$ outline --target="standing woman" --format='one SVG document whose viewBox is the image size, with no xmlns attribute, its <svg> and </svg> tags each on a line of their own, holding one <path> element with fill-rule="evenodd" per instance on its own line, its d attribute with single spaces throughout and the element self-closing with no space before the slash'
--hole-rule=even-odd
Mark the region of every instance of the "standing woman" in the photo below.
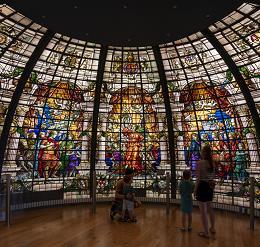
<svg viewBox="0 0 260 247">
<path fill-rule="evenodd" d="M 216 234 L 215 227 L 215 218 L 212 206 L 213 195 L 215 184 L 214 180 L 215 174 L 215 163 L 212 158 L 212 150 L 210 146 L 207 145 L 202 148 L 201 153 L 201 159 L 198 163 L 197 170 L 197 178 L 195 188 L 195 194 L 198 201 L 201 215 L 202 223 L 204 228 L 204 232 L 199 232 L 199 236 L 209 238 L 209 230 L 212 234 Z M 210 224 L 211 224 L 209 229 L 208 222 L 208 218 L 207 216 L 209 212 Z"/>
</svg>

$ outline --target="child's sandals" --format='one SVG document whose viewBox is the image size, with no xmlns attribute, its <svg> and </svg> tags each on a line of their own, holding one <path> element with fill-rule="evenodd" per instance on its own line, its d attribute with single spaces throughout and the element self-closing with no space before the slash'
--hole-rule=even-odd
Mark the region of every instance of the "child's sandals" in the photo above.
<svg viewBox="0 0 260 247">
<path fill-rule="evenodd" d="M 127 222 L 130 223 L 136 223 L 137 221 L 137 219 L 135 218 L 131 219 L 128 219 Z"/>
<path fill-rule="evenodd" d="M 181 229 L 179 230 L 183 232 L 188 231 L 188 232 L 192 231 L 192 227 L 184 228 L 186 227 L 182 227 L 178 229 Z"/>
<path fill-rule="evenodd" d="M 132 221 L 133 222 L 135 223 L 136 221 L 137 223 L 137 219 L 135 218 L 133 218 Z"/>
<path fill-rule="evenodd" d="M 208 233 L 203 232 L 199 232 L 198 235 L 201 237 L 209 239 L 208 238 L 210 237 Z"/>
</svg>

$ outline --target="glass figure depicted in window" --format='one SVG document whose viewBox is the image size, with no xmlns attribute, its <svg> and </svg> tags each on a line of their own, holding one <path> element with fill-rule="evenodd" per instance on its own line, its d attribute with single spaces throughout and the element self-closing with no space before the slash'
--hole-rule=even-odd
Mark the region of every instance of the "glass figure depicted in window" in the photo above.
<svg viewBox="0 0 260 247">
<path fill-rule="evenodd" d="M 36 97 L 34 104 L 30 106 L 25 116 L 21 130 L 21 137 L 19 145 L 19 160 L 23 160 L 26 168 L 29 170 L 33 169 L 33 173 L 34 177 L 46 178 L 60 176 L 73 176 L 77 174 L 77 167 L 80 163 L 81 155 L 81 138 L 83 118 L 83 112 L 80 105 L 83 101 L 83 95 L 78 87 L 68 82 L 58 81 L 53 81 L 39 86 L 34 93 Z"/>
<path fill-rule="evenodd" d="M 161 159 L 159 136 L 159 129 L 156 112 L 153 107 L 154 103 L 153 97 L 143 90 L 137 87 L 130 86 L 114 92 L 110 100 L 110 104 L 112 105 L 112 109 L 109 114 L 106 135 L 106 152 L 105 161 L 110 170 L 124 169 L 126 167 L 133 167 L 137 173 L 146 170 L 156 169 L 156 167 L 160 165 Z"/>
</svg>

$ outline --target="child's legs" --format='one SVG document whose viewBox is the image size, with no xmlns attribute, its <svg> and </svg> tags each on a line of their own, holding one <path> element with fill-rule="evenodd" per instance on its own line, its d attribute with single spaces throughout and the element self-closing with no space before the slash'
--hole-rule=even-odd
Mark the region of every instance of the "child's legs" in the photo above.
<svg viewBox="0 0 260 247">
<path fill-rule="evenodd" d="M 182 212 L 182 227 L 185 228 L 186 228 L 186 213 L 184 212 Z"/>
<path fill-rule="evenodd" d="M 128 210 L 129 215 L 129 219 L 132 220 L 135 218 L 134 210 Z"/>
<path fill-rule="evenodd" d="M 192 213 L 188 213 L 188 227 L 190 228 L 192 225 Z"/>
<path fill-rule="evenodd" d="M 125 200 L 123 200 L 122 211 L 122 218 L 125 218 L 125 215 L 127 207 L 127 201 Z"/>
<path fill-rule="evenodd" d="M 132 201 L 127 201 L 127 207 L 129 215 L 129 219 L 133 220 L 135 218 L 134 209 L 134 202 Z"/>
</svg>

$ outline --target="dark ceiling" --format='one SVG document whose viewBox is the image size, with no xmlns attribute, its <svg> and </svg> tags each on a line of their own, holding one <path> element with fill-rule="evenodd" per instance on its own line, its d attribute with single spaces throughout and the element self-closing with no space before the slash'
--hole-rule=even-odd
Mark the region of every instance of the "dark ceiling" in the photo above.
<svg viewBox="0 0 260 247">
<path fill-rule="evenodd" d="M 106 45 L 129 46 L 153 45 L 167 42 L 181 38 L 205 28 L 211 24 L 229 14 L 245 1 L 239 0 L 141 0 L 60 0 L 6 0 L 5 2 L 15 9 L 36 22 L 56 32 L 67 35 L 71 37 Z"/>
</svg>

